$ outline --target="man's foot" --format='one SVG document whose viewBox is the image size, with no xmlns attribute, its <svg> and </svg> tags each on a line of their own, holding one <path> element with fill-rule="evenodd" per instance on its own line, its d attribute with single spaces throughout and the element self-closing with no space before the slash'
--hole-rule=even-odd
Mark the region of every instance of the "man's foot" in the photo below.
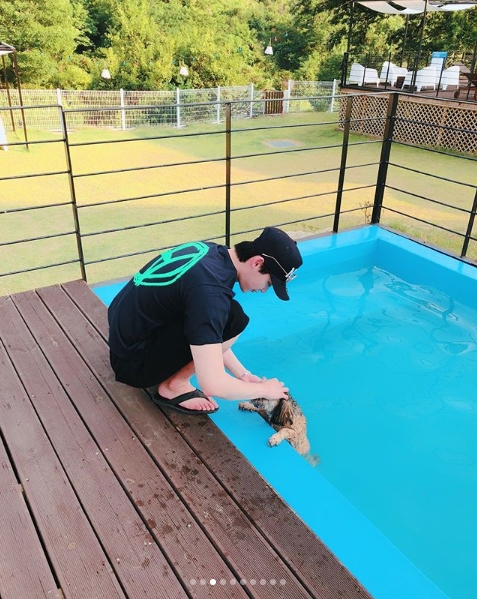
<svg viewBox="0 0 477 599">
<path fill-rule="evenodd" d="M 163 395 L 158 392 L 153 397 L 153 402 L 162 407 L 167 407 L 183 413 L 194 414 L 206 414 L 216 412 L 218 409 L 218 405 L 214 400 L 209 398 L 200 390 L 193 388 L 191 390 L 174 397 L 168 397 Z M 165 389 L 164 392 L 161 388 L 161 392 L 169 394 L 171 393 L 169 389 Z"/>
</svg>

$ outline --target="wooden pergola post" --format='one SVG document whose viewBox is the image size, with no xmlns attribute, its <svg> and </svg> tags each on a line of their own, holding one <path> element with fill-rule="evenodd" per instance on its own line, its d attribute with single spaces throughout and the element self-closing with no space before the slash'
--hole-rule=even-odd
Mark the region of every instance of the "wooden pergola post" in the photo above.
<svg viewBox="0 0 477 599">
<path fill-rule="evenodd" d="M 0 42 L 0 56 L 2 56 L 2 64 L 8 101 L 9 105 L 13 131 L 16 131 L 15 124 L 15 120 L 13 115 L 12 104 L 9 86 L 5 61 L 5 56 L 9 55 L 11 59 L 14 73 L 17 85 L 21 110 L 23 129 L 26 146 L 29 150 L 28 142 L 28 138 L 26 126 L 26 121 L 23 106 L 23 101 L 17 59 L 16 54 L 18 53 L 14 47 L 3 42 Z"/>
</svg>

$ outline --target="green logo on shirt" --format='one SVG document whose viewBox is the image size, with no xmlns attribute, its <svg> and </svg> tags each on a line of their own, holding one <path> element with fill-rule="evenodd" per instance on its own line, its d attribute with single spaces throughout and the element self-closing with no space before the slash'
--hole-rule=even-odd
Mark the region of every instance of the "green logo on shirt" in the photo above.
<svg viewBox="0 0 477 599">
<path fill-rule="evenodd" d="M 172 284 L 176 281 L 198 262 L 207 254 L 209 247 L 202 242 L 193 242 L 181 245 L 165 252 L 159 256 L 143 273 L 139 272 L 134 275 L 133 281 L 136 286 L 166 286 Z"/>
</svg>

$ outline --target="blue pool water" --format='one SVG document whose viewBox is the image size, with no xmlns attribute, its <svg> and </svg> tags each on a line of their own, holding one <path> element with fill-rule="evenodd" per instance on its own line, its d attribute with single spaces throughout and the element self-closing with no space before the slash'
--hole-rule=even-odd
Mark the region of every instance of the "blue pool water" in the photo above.
<svg viewBox="0 0 477 599">
<path fill-rule="evenodd" d="M 475 570 L 477 554 L 477 340 L 477 269 L 375 226 L 300 243 L 305 263 L 290 288 L 291 302 L 281 302 L 272 294 L 237 294 L 252 322 L 235 347 L 238 357 L 256 374 L 284 379 L 307 416 L 312 452 L 320 455 L 320 464 L 314 468 L 285 443 L 272 449 L 265 444 L 272 430 L 258 415 L 238 411 L 236 402 L 220 402 L 220 411 L 211 417 L 306 523 L 312 528 L 376 599 L 468 599 L 477 597 Z M 122 284 L 94 289 L 107 304 Z"/>
</svg>

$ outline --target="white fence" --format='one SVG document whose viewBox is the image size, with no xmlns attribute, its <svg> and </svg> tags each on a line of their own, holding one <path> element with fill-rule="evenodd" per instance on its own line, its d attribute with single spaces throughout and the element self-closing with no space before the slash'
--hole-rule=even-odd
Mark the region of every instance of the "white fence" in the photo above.
<svg viewBox="0 0 477 599">
<path fill-rule="evenodd" d="M 68 128 L 96 127 L 122 129 L 163 125 L 180 127 L 192 122 L 221 122 L 224 118 L 224 102 L 233 102 L 232 118 L 247 118 L 264 114 L 266 90 L 256 90 L 252 84 L 247 86 L 221 87 L 206 89 L 180 89 L 164 91 L 90 90 L 22 90 L 22 95 L 24 110 L 10 110 L 10 106 L 19 107 L 20 103 L 18 90 L 9 89 L 9 98 L 6 89 L 0 90 L 0 116 L 7 131 L 22 126 L 22 115 L 24 115 L 26 126 L 42 130 L 62 130 L 58 106 L 65 108 Z M 333 111 L 337 108 L 335 101 L 338 81 L 328 82 L 303 82 L 289 81 L 283 96 L 283 112 L 298 112 L 314 110 Z"/>
</svg>

